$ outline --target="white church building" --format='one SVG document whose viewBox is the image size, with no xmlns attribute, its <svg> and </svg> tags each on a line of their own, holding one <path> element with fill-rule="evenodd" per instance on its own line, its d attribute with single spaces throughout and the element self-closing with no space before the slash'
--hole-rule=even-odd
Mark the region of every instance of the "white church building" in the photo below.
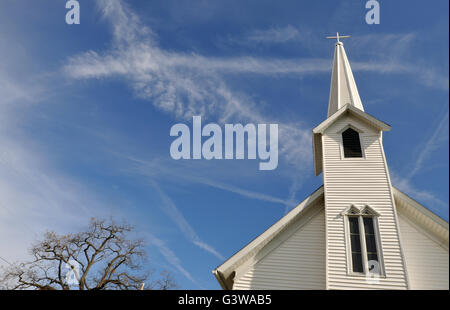
<svg viewBox="0 0 450 310">
<path fill-rule="evenodd" d="M 313 289 L 449 289 L 449 227 L 447 222 L 408 196 L 392 185 L 382 141 L 383 131 L 390 131 L 390 126 L 365 112 L 343 45 L 338 36 L 335 48 L 327 119 L 313 129 L 314 174 L 323 176 L 323 185 L 267 230 L 213 271 L 222 288 L 228 290 L 267 289 L 286 289 L 290 290 Z"/>
</svg>

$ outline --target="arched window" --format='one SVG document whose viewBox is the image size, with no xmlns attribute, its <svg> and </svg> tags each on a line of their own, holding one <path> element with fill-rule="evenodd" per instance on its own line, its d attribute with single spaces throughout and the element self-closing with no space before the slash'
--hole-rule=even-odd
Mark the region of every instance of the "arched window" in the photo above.
<svg viewBox="0 0 450 310">
<path fill-rule="evenodd" d="M 362 152 L 360 140 L 359 133 L 351 128 L 349 128 L 343 132 L 342 135 L 343 144 L 344 156 L 346 158 L 358 158 L 363 157 Z"/>
<path fill-rule="evenodd" d="M 341 213 L 346 218 L 345 222 L 348 224 L 347 233 L 347 240 L 349 247 L 348 257 L 349 267 L 350 265 L 349 271 L 352 273 L 365 273 L 382 274 L 382 267 L 379 237 L 378 226 L 378 222 L 377 217 L 380 215 L 374 210 L 368 206 L 366 206 L 361 210 L 352 205 Z"/>
</svg>

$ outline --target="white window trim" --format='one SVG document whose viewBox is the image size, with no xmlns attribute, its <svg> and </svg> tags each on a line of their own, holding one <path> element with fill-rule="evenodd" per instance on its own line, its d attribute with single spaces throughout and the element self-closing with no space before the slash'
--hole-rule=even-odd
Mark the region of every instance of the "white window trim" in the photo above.
<svg viewBox="0 0 450 310">
<path fill-rule="evenodd" d="M 373 221 L 375 237 L 377 249 L 377 254 L 380 271 L 379 276 L 385 278 L 384 258 L 383 258 L 379 228 L 379 223 L 378 218 L 380 214 L 367 205 L 361 208 L 351 205 L 341 212 L 341 214 L 344 218 L 344 226 L 346 250 L 347 271 L 347 275 L 358 277 L 367 277 L 369 274 L 369 270 L 367 254 L 367 249 L 365 237 L 365 233 L 363 221 L 363 217 L 372 217 Z M 360 237 L 362 261 L 363 261 L 363 272 L 353 272 L 353 266 L 351 248 L 351 243 L 348 217 L 357 217 L 358 219 Z M 371 214 L 367 215 L 361 213 L 367 209 Z M 358 214 L 349 213 L 352 210 L 359 210 Z"/>
<path fill-rule="evenodd" d="M 364 145 L 362 137 L 363 131 L 354 126 L 350 124 L 348 124 L 335 133 L 339 135 L 340 154 L 341 160 L 365 160 L 366 158 Z M 362 157 L 345 157 L 344 154 L 343 139 L 342 134 L 346 129 L 350 128 L 356 131 L 359 135 Z"/>
</svg>

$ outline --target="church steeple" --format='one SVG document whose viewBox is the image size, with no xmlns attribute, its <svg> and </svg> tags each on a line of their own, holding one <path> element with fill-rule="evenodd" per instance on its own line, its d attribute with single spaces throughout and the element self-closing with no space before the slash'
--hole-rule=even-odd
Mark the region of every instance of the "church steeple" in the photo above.
<svg viewBox="0 0 450 310">
<path fill-rule="evenodd" d="M 328 117 L 332 116 L 334 113 L 347 104 L 355 107 L 363 111 L 364 110 L 352 72 L 343 44 L 339 39 L 349 37 L 347 36 L 341 36 L 337 33 L 336 37 L 326 37 L 329 38 L 337 39 L 335 46 L 333 65 L 329 100 Z"/>
<path fill-rule="evenodd" d="M 388 168 L 382 142 L 382 133 L 391 129 L 389 125 L 364 112 L 362 104 L 342 42 L 337 34 L 334 54 L 328 115 L 327 119 L 313 129 L 314 162 L 316 175 L 322 173 L 324 185 L 325 226 L 326 236 L 326 270 L 331 271 L 327 273 L 326 285 L 327 289 L 355 289 L 359 287 L 382 289 L 405 289 L 409 286 L 403 253 L 400 241 L 396 210 Z M 375 275 L 378 279 L 374 282 L 366 280 Z M 370 240 L 372 234 L 377 236 Z"/>
</svg>

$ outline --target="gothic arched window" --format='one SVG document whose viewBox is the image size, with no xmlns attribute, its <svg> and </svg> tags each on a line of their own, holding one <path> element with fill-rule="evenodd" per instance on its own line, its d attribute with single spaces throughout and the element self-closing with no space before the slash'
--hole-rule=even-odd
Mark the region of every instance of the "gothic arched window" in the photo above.
<svg viewBox="0 0 450 310">
<path fill-rule="evenodd" d="M 347 128 L 342 134 L 343 147 L 344 153 L 344 157 L 347 158 L 354 158 L 363 157 L 362 152 L 359 134 L 358 132 L 351 128 Z"/>
<path fill-rule="evenodd" d="M 368 206 L 360 209 L 352 205 L 342 212 L 341 215 L 345 216 L 345 221 L 347 226 L 346 231 L 348 247 L 347 258 L 350 273 L 377 274 L 379 275 L 383 273 L 382 269 L 381 254 L 381 244 L 379 240 L 378 219 L 379 214 L 374 210 Z"/>
</svg>

